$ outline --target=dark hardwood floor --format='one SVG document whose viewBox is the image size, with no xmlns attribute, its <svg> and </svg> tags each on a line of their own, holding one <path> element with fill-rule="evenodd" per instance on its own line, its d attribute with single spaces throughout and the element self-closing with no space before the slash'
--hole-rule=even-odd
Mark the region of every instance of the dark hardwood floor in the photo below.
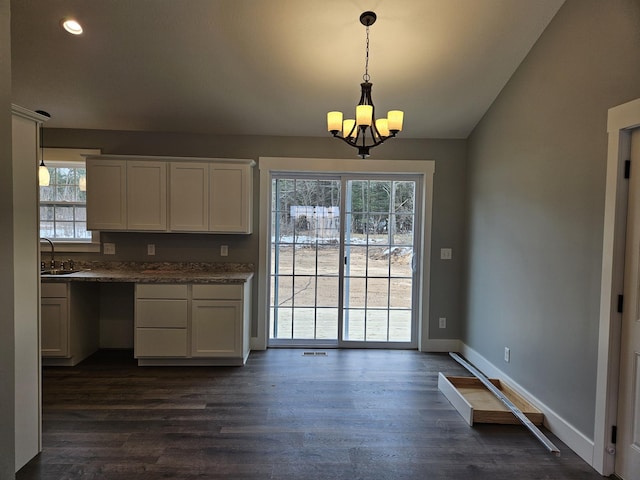
<svg viewBox="0 0 640 480">
<path fill-rule="evenodd" d="M 446 354 L 424 354 L 413 351 L 359 350 L 327 350 L 327 355 L 304 356 L 304 350 L 271 349 L 265 352 L 252 352 L 246 367 L 137 367 L 130 352 L 102 351 L 74 368 L 45 367 L 43 377 L 43 452 L 18 473 L 18 480 L 106 479 L 110 480 L 185 479 L 349 479 L 383 480 L 492 479 L 597 479 L 602 478 L 553 435 L 548 436 L 561 450 L 561 457 L 552 456 L 523 426 L 478 425 L 470 428 L 437 388 L 437 373 L 469 374 Z"/>
</svg>

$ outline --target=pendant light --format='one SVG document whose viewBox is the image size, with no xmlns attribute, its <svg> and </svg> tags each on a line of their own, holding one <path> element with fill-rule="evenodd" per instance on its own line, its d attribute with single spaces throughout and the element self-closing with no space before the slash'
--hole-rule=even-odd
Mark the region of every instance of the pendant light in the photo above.
<svg viewBox="0 0 640 480">
<path fill-rule="evenodd" d="M 39 186 L 49 186 L 50 182 L 50 175 L 48 169 L 44 163 L 44 147 L 43 136 L 44 128 L 42 122 L 40 125 L 40 138 L 41 156 L 41 160 L 38 171 Z M 49 118 L 52 116 L 48 112 L 41 110 L 37 110 L 36 113 Z"/>
</svg>

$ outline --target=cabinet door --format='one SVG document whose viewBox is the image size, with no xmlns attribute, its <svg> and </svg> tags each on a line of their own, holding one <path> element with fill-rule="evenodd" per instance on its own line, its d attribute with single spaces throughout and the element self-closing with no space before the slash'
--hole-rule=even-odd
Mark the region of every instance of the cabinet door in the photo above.
<svg viewBox="0 0 640 480">
<path fill-rule="evenodd" d="M 242 357 L 242 302 L 238 301 L 210 300 L 192 300 L 192 312 L 191 353 L 193 357 Z"/>
<path fill-rule="evenodd" d="M 69 357 L 69 325 L 68 306 L 66 298 L 41 298 L 41 352 L 44 357 Z"/>
<path fill-rule="evenodd" d="M 105 160 L 88 158 L 86 162 L 87 182 L 86 202 L 87 206 L 87 229 L 92 230 L 123 230 L 127 229 L 126 204 L 126 162 L 122 160 Z"/>
<path fill-rule="evenodd" d="M 134 231 L 165 231 L 167 227 L 167 177 L 166 172 L 167 166 L 166 162 L 156 161 L 127 161 L 127 229 Z"/>
<path fill-rule="evenodd" d="M 251 217 L 252 201 L 252 188 L 251 167 L 245 165 L 223 164 L 210 164 L 210 212 L 209 227 L 210 231 L 218 233 L 251 233 L 252 223 Z"/>
<path fill-rule="evenodd" d="M 170 163 L 169 192 L 170 200 L 169 205 L 170 231 L 198 232 L 208 230 L 209 218 L 209 165 L 205 163 Z"/>
</svg>

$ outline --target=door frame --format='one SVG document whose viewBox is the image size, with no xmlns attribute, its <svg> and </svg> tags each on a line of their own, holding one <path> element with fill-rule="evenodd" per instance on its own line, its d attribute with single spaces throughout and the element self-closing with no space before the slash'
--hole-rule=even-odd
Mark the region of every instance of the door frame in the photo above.
<svg viewBox="0 0 640 480">
<path fill-rule="evenodd" d="M 266 350 L 268 341 L 268 331 L 270 252 L 271 240 L 270 208 L 271 183 L 272 173 L 311 173 L 342 174 L 355 173 L 372 174 L 379 173 L 420 175 L 422 179 L 423 205 L 421 214 L 422 230 L 420 234 L 421 242 L 418 246 L 421 254 L 421 268 L 418 280 L 419 301 L 416 307 L 418 311 L 418 349 L 425 352 L 429 336 L 429 307 L 431 231 L 433 194 L 433 176 L 435 172 L 435 160 L 387 160 L 355 159 L 333 159 L 278 157 L 260 157 L 258 163 L 260 179 L 259 196 L 259 253 L 257 271 L 258 296 L 257 294 L 257 330 L 251 339 L 251 348 L 255 350 Z"/>
<path fill-rule="evenodd" d="M 624 264 L 626 235 L 626 223 L 628 196 L 628 182 L 624 179 L 625 161 L 629 159 L 631 130 L 640 126 L 640 98 L 612 108 L 608 112 L 608 145 L 605 198 L 601 284 L 595 414 L 594 425 L 594 445 L 591 465 L 602 475 L 609 475 L 615 472 L 615 444 L 611 444 L 611 428 L 616 425 L 618 401 L 618 379 L 620 367 L 620 350 L 622 314 L 617 311 L 617 297 L 623 293 Z"/>
</svg>

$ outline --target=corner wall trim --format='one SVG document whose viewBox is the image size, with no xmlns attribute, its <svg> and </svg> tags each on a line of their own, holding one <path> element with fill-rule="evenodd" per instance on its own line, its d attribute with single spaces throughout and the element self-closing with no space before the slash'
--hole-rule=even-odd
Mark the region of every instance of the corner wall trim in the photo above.
<svg viewBox="0 0 640 480">
<path fill-rule="evenodd" d="M 567 421 L 521 386 L 498 368 L 477 352 L 462 342 L 461 343 L 461 352 L 464 356 L 488 377 L 498 378 L 507 384 L 544 414 L 544 426 L 555 435 L 572 450 L 586 462 L 591 466 L 593 465 L 594 442 L 579 431 Z"/>
</svg>

